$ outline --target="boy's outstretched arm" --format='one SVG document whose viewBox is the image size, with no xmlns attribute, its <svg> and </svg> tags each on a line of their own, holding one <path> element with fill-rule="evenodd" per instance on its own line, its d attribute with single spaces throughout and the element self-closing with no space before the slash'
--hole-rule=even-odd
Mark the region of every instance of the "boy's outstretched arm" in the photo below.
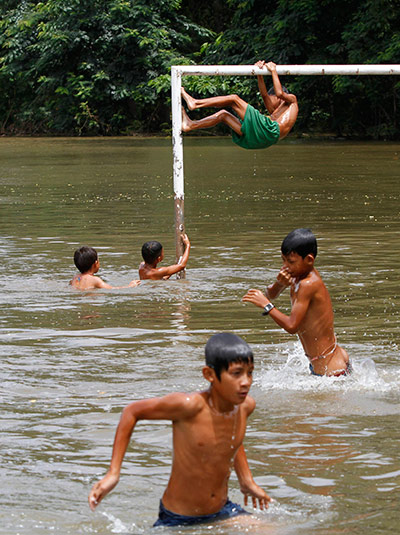
<svg viewBox="0 0 400 535">
<path fill-rule="evenodd" d="M 264 77 L 260 75 L 257 75 L 258 87 L 266 108 L 269 114 L 272 114 L 276 108 L 273 103 L 269 95 L 265 84 Z M 254 65 L 261 69 L 267 66 L 265 60 L 260 60 Z"/>
<path fill-rule="evenodd" d="M 157 268 L 157 272 L 161 278 L 168 279 L 172 275 L 178 272 L 183 270 L 186 266 L 189 258 L 190 248 L 191 246 L 190 241 L 187 235 L 183 233 L 182 240 L 185 246 L 185 250 L 179 262 L 175 264 L 165 267 Z"/>
<path fill-rule="evenodd" d="M 96 288 L 109 289 L 113 289 L 113 287 L 109 284 L 104 281 L 99 277 L 97 276 L 93 276 L 95 280 L 94 287 Z"/>
<path fill-rule="evenodd" d="M 112 456 L 110 467 L 105 477 L 101 480 L 93 485 L 88 499 L 91 510 L 94 511 L 97 506 L 101 501 L 117 484 L 119 480 L 121 465 L 135 425 L 138 419 L 137 412 L 137 403 L 132 403 L 125 408 L 122 414 L 116 433 L 114 441 Z"/>
<path fill-rule="evenodd" d="M 285 315 L 276 308 L 274 308 L 269 312 L 269 316 L 281 327 L 289 333 L 293 334 L 297 333 L 298 329 L 306 314 L 310 304 L 314 291 L 312 284 L 306 283 L 300 285 L 295 301 L 292 307 L 290 316 Z M 242 299 L 245 302 L 250 302 L 263 309 L 270 301 L 260 290 L 254 289 L 250 289 Z"/>
<path fill-rule="evenodd" d="M 258 504 L 261 509 L 268 508 L 268 505 L 271 500 L 270 496 L 254 482 L 247 460 L 246 454 L 242 443 L 237 452 L 234 461 L 234 466 L 240 485 L 240 489 L 244 496 L 244 504 L 248 505 L 248 497 L 251 496 L 253 507 L 257 507 Z"/>
<path fill-rule="evenodd" d="M 90 508 L 93 512 L 97 506 L 101 501 L 118 483 L 123 459 L 136 423 L 140 420 L 152 420 L 156 419 L 167 420 L 177 420 L 181 418 L 189 417 L 199 409 L 195 398 L 182 393 L 173 393 L 160 398 L 147 399 L 133 402 L 127 406 L 123 410 L 119 424 L 116 431 L 114 442 L 110 467 L 105 477 L 98 482 L 94 484 L 88 498 Z"/>
<path fill-rule="evenodd" d="M 131 281 L 128 285 L 124 286 L 113 286 L 105 282 L 99 277 L 96 276 L 95 279 L 96 279 L 95 288 L 110 289 L 123 289 L 131 287 L 135 287 L 140 284 L 140 280 L 135 280 Z"/>
</svg>

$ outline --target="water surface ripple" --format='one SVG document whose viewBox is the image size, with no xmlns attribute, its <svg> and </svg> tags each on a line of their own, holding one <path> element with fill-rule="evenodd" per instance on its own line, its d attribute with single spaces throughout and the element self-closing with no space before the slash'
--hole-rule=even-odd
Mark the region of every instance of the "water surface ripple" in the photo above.
<svg viewBox="0 0 400 535">
<path fill-rule="evenodd" d="M 80 293 L 67 285 L 75 271 L 71 257 L 76 247 L 85 243 L 98 249 L 101 263 L 100 275 L 113 285 L 123 285 L 136 278 L 142 242 L 156 238 L 164 244 L 167 263 L 174 260 L 172 161 L 170 139 L 4 139 L 0 147 L 0 252 L 1 432 L 0 439 L 1 463 L 0 533 L 4 535 L 150 533 L 170 470 L 171 450 L 170 425 L 162 422 L 141 422 L 135 431 L 118 486 L 93 514 L 89 510 L 86 497 L 93 482 L 106 472 L 114 434 L 122 407 L 132 400 L 207 387 L 201 377 L 204 345 L 210 335 L 221 330 L 239 333 L 252 345 L 257 363 L 252 393 L 258 404 L 249 424 L 245 445 L 255 479 L 275 499 L 267 513 L 256 511 L 259 527 L 212 526 L 216 534 L 251 533 L 286 535 L 398 533 L 400 476 L 399 449 L 400 390 L 398 244 L 400 231 L 399 200 L 399 146 L 388 143 L 311 143 L 287 141 L 265 151 L 242 151 L 224 139 L 185 139 L 185 217 L 192 248 L 185 281 L 145 282 L 138 288 Z M 355 372 L 350 379 L 311 378 L 300 343 L 240 299 L 249 287 L 265 288 L 280 268 L 280 241 L 292 228 L 310 226 L 319 238 L 317 266 L 332 295 L 338 340 L 351 354 Z M 229 498 L 243 503 L 236 477 L 232 475 Z M 199 535 L 211 532 L 209 525 L 177 531 Z M 287 295 L 278 300 L 283 312 L 291 310 Z"/>
</svg>

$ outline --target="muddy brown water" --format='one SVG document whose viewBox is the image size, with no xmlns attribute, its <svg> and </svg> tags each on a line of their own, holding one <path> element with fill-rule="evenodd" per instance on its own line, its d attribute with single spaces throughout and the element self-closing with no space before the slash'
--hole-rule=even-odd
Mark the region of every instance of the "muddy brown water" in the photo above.
<svg viewBox="0 0 400 535">
<path fill-rule="evenodd" d="M 92 514 L 86 504 L 90 486 L 107 470 L 115 430 L 122 407 L 134 399 L 205 388 L 201 373 L 204 344 L 212 333 L 229 330 L 242 336 L 252 345 L 257 363 L 252 393 L 258 405 L 249 423 L 245 446 L 254 478 L 275 499 L 267 513 L 255 512 L 260 527 L 223 526 L 185 528 L 184 532 L 199 535 L 211 532 L 313 535 L 333 533 L 398 533 L 400 472 L 399 244 L 400 230 L 399 204 L 400 145 L 388 143 L 302 142 L 288 140 L 265 151 L 243 151 L 224 138 L 185 138 L 185 220 L 192 247 L 186 279 L 144 283 L 138 288 L 80 293 L 67 285 L 75 272 L 72 257 L 76 247 L 85 243 L 98 249 L 101 265 L 99 275 L 112 284 L 122 285 L 137 277 L 142 242 L 155 238 L 164 244 L 166 262 L 174 261 L 172 162 L 170 139 L 2 139 L 0 143 L 0 250 L 1 430 L 0 439 L 1 465 L 0 532 L 8 535 L 150 533 L 170 470 L 171 450 L 170 424 L 162 422 L 141 422 L 136 428 L 118 486 Z M 317 266 L 332 296 L 338 340 L 350 353 L 355 370 L 352 378 L 334 380 L 310 377 L 300 343 L 240 299 L 250 287 L 264 288 L 280 270 L 280 241 L 292 228 L 310 226 L 318 237 Z M 234 473 L 230 483 L 230 499 L 243 503 Z M 284 312 L 291 310 L 287 294 L 276 303 Z"/>
</svg>

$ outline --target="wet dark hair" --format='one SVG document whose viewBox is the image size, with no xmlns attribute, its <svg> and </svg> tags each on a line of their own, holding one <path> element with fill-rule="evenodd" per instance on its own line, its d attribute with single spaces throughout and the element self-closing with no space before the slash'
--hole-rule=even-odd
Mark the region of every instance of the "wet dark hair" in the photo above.
<svg viewBox="0 0 400 535">
<path fill-rule="evenodd" d="M 286 256 L 293 252 L 297 253 L 304 259 L 308 254 L 312 254 L 316 259 L 317 253 L 317 242 L 315 237 L 310 228 L 300 228 L 294 230 L 287 235 L 283 241 L 281 246 L 281 250 L 282 254 Z"/>
<path fill-rule="evenodd" d="M 162 244 L 157 241 L 147 241 L 149 242 L 144 243 L 142 247 L 142 256 L 145 262 L 150 264 L 154 262 L 161 254 L 162 248 Z"/>
<path fill-rule="evenodd" d="M 268 95 L 275 95 L 275 90 L 273 86 L 268 90 Z M 288 94 L 289 94 L 289 92 L 287 88 L 283 85 L 280 87 L 282 87 L 282 91 Z"/>
<path fill-rule="evenodd" d="M 87 272 L 98 259 L 98 255 L 96 250 L 91 247 L 83 246 L 75 251 L 74 256 L 74 261 L 75 265 L 80 272 L 83 273 Z"/>
<path fill-rule="evenodd" d="M 205 348 L 206 365 L 213 369 L 219 381 L 221 378 L 221 372 L 224 370 L 228 370 L 230 363 L 242 362 L 248 364 L 253 363 L 253 354 L 251 348 L 243 339 L 236 335 L 231 333 L 219 333 L 212 336 L 208 341 Z"/>
</svg>

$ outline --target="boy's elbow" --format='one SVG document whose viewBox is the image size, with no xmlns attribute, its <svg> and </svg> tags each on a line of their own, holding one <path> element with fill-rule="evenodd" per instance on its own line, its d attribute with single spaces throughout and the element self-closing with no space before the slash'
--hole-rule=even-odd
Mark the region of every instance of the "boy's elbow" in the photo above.
<svg viewBox="0 0 400 535">
<path fill-rule="evenodd" d="M 290 334 L 297 334 L 298 330 L 298 326 L 296 325 L 290 325 L 285 328 L 285 330 Z"/>
<path fill-rule="evenodd" d="M 186 258 L 184 257 L 178 265 L 179 267 L 179 271 L 180 271 L 186 267 L 188 260 L 187 256 Z"/>
</svg>

